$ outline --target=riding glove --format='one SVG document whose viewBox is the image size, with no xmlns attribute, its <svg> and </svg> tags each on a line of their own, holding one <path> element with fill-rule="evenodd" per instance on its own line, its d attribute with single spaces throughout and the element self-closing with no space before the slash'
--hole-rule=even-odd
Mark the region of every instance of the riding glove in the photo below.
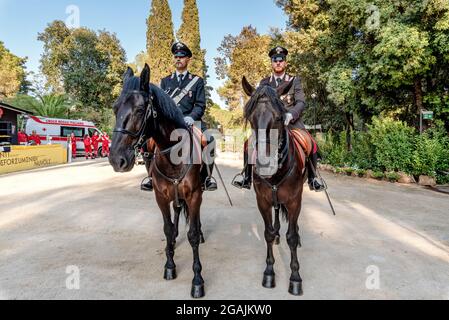
<svg viewBox="0 0 449 320">
<path fill-rule="evenodd" d="M 194 125 L 195 121 L 192 117 L 185 117 L 184 120 L 186 124 L 186 125 L 190 127 Z"/>
<path fill-rule="evenodd" d="M 285 116 L 285 126 L 291 125 L 289 124 L 291 123 L 293 119 L 293 115 L 290 113 L 286 113 Z"/>
</svg>

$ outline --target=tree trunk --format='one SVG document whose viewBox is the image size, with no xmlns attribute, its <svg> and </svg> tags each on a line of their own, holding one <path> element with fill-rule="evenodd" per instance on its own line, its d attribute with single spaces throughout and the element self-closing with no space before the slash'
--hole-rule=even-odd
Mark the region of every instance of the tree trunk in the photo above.
<svg viewBox="0 0 449 320">
<path fill-rule="evenodd" d="M 352 150 L 352 138 L 351 134 L 352 130 L 354 127 L 353 121 L 353 117 L 352 113 L 348 112 L 346 112 L 346 123 L 347 121 L 346 130 L 346 136 L 347 148 L 348 152 L 351 152 Z"/>
<path fill-rule="evenodd" d="M 421 78 L 419 77 L 418 77 L 415 79 L 414 86 L 415 103 L 417 110 L 418 117 L 418 121 L 417 123 L 419 128 L 421 113 L 423 110 L 423 94 Z"/>
</svg>

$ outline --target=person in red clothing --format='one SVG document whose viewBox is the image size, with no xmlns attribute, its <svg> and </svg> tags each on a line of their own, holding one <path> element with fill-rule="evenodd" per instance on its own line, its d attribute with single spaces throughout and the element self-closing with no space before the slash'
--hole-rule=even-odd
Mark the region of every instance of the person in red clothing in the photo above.
<svg viewBox="0 0 449 320">
<path fill-rule="evenodd" d="M 18 133 L 18 141 L 19 145 L 24 145 L 28 144 L 28 137 L 24 131 L 22 130 L 21 129 Z"/>
<path fill-rule="evenodd" d="M 97 131 L 93 134 L 92 138 L 93 154 L 94 160 L 97 156 L 98 158 L 98 150 L 99 146 L 100 138 Z"/>
<path fill-rule="evenodd" d="M 72 132 L 70 139 L 72 151 L 72 158 L 75 159 L 76 159 L 77 155 L 77 139 L 74 133 Z"/>
<path fill-rule="evenodd" d="M 84 140 L 83 140 L 85 148 L 86 160 L 90 159 L 89 158 L 93 159 L 92 150 L 92 141 L 89 135 L 85 135 Z"/>
<path fill-rule="evenodd" d="M 37 146 L 41 145 L 41 140 L 39 136 L 37 135 L 36 131 L 32 131 L 32 135 L 30 136 L 28 140 L 34 145 L 38 145 Z"/>
<path fill-rule="evenodd" d="M 108 157 L 109 155 L 109 146 L 110 140 L 108 135 L 106 134 L 108 133 L 104 133 L 102 136 L 102 156 L 104 157 Z"/>
</svg>

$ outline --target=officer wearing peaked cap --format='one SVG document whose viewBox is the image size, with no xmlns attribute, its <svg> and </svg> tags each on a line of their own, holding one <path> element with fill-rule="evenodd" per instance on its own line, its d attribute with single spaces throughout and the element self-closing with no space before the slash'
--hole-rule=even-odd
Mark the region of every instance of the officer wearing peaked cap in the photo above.
<svg viewBox="0 0 449 320">
<path fill-rule="evenodd" d="M 205 82 L 202 78 L 189 72 L 188 68 L 190 60 L 193 56 L 192 51 L 183 42 L 176 42 L 171 49 L 174 59 L 176 71 L 172 74 L 162 79 L 161 83 L 161 87 L 174 101 L 183 114 L 186 123 L 188 127 L 192 127 L 196 123 L 201 123 L 201 128 L 203 132 L 207 130 L 206 126 L 202 119 L 205 113 L 206 107 Z M 201 173 L 203 181 L 203 188 L 207 191 L 216 191 L 217 185 L 211 176 L 214 168 L 214 164 L 208 166 L 204 165 Z M 143 191 L 152 191 L 152 180 L 142 186 Z M 213 137 L 210 137 L 209 144 L 213 142 Z"/>
<path fill-rule="evenodd" d="M 285 118 L 285 125 L 292 129 L 307 130 L 302 120 L 302 115 L 306 107 L 305 100 L 305 96 L 301 80 L 299 76 L 293 77 L 286 73 L 287 65 L 287 57 L 289 53 L 287 49 L 281 46 L 278 46 L 269 51 L 269 57 L 271 58 L 273 74 L 262 80 L 259 86 L 269 86 L 276 88 L 281 86 L 293 80 L 293 84 L 290 90 L 286 95 L 281 97 L 287 112 L 284 116 Z M 318 158 L 317 150 L 318 148 L 316 144 L 315 152 L 311 155 L 309 163 L 314 168 L 309 168 L 309 175 L 308 180 L 310 189 L 319 192 L 324 190 L 325 186 L 319 181 L 315 175 Z M 234 181 L 233 185 L 239 188 L 251 189 L 252 179 L 252 165 L 248 165 L 247 146 L 245 142 L 245 168 L 243 174 L 243 179 L 240 181 Z"/>
</svg>

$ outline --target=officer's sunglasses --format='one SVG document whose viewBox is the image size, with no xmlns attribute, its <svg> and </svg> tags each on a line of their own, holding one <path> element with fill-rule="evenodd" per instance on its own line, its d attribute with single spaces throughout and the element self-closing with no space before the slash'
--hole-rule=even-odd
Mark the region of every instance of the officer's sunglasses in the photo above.
<svg viewBox="0 0 449 320">
<path fill-rule="evenodd" d="M 276 57 L 272 59 L 272 62 L 276 63 L 277 62 L 282 62 L 286 61 L 286 59 L 282 57 Z"/>
</svg>

